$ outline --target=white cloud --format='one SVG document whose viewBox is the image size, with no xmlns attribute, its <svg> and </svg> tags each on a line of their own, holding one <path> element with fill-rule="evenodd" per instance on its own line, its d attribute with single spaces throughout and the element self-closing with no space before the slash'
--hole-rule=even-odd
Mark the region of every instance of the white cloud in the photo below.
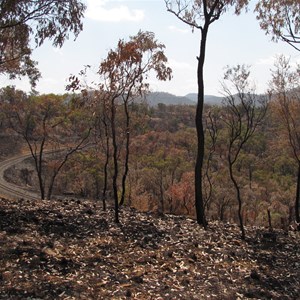
<svg viewBox="0 0 300 300">
<path fill-rule="evenodd" d="M 94 20 L 106 22 L 120 22 L 125 21 L 138 22 L 144 19 L 144 11 L 137 9 L 130 9 L 124 5 L 116 5 L 118 6 L 108 8 L 107 6 L 108 0 L 87 0 L 87 8 L 86 17 Z"/>
<path fill-rule="evenodd" d="M 172 69 L 189 70 L 193 70 L 196 68 L 190 64 L 186 62 L 178 61 L 174 59 L 173 60 L 172 58 L 168 60 L 169 64 Z"/>
<path fill-rule="evenodd" d="M 175 25 L 172 25 L 168 26 L 168 29 L 174 32 L 181 33 L 185 34 L 190 32 L 192 31 L 188 29 L 184 29 L 174 26 Z"/>
<path fill-rule="evenodd" d="M 274 65 L 275 61 L 276 61 L 277 57 L 279 57 L 280 54 L 276 54 L 265 58 L 261 58 L 257 60 L 255 64 L 258 65 L 265 65 L 270 66 Z"/>
<path fill-rule="evenodd" d="M 257 66 L 270 66 L 271 68 L 274 67 L 278 59 L 282 54 L 278 53 L 275 54 L 266 58 L 262 58 L 257 60 L 255 64 Z M 284 55 L 285 58 L 290 60 L 289 63 L 292 68 L 296 68 L 300 63 L 300 58 L 299 56 L 291 57 L 293 56 Z"/>
</svg>

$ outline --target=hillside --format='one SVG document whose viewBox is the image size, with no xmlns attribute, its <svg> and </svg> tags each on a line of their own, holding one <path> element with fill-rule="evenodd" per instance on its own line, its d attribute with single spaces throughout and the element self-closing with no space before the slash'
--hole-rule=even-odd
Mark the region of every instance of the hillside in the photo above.
<svg viewBox="0 0 300 300">
<path fill-rule="evenodd" d="M 205 95 L 204 97 L 204 101 L 206 104 L 215 105 L 221 105 L 223 97 L 216 96 L 212 95 Z M 193 102 L 197 102 L 198 93 L 190 93 L 185 96 L 185 97 L 193 101 Z"/>
<path fill-rule="evenodd" d="M 271 234 L 260 228 L 246 227 L 248 237 L 246 241 L 240 240 L 238 227 L 227 223 L 211 223 L 207 231 L 198 226 L 194 220 L 188 218 L 170 215 L 160 216 L 148 213 L 139 213 L 133 209 L 124 208 L 121 213 L 121 226 L 113 223 L 113 211 L 102 212 L 99 202 L 73 200 L 32 202 L 21 200 L 15 202 L 5 199 L 0 199 L 0 299 L 7 299 L 223 299 L 297 299 L 300 293 L 300 268 L 299 233 L 278 231 Z"/>
<path fill-rule="evenodd" d="M 177 96 L 169 93 L 163 92 L 152 92 L 147 95 L 146 99 L 147 103 L 151 106 L 156 106 L 160 103 L 167 105 L 195 105 L 197 101 L 197 93 L 190 93 L 185 96 Z M 222 103 L 222 97 L 215 96 L 211 95 L 205 95 L 205 102 L 206 104 L 215 105 L 221 105 Z"/>
<path fill-rule="evenodd" d="M 169 93 L 163 92 L 153 92 L 149 94 L 148 94 L 146 99 L 148 104 L 151 106 L 156 106 L 160 103 L 167 105 L 195 105 L 195 102 L 190 99 L 186 97 L 178 96 Z"/>
</svg>

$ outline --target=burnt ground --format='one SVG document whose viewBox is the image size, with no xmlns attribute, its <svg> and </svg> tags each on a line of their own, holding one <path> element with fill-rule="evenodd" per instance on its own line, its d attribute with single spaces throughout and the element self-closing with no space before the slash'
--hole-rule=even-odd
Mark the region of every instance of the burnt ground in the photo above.
<svg viewBox="0 0 300 300">
<path fill-rule="evenodd" d="M 23 200 L 15 201 L 0 198 L 0 299 L 185 299 L 299 299 L 300 291 L 300 232 L 290 232 L 276 231 L 271 234 L 261 228 L 246 228 L 247 239 L 242 242 L 238 226 L 231 224 L 211 223 L 207 231 L 198 226 L 194 220 L 188 218 L 170 215 L 160 216 L 148 213 L 140 213 L 128 208 L 123 208 L 120 215 L 121 225 L 113 223 L 113 210 L 103 212 L 99 203 L 93 201 L 67 200 L 57 200 L 33 202 Z"/>
</svg>

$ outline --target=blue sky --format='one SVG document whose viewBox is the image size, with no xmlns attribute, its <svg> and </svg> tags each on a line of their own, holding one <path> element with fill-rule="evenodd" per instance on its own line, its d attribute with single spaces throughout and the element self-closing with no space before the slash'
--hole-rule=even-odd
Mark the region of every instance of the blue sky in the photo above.
<svg viewBox="0 0 300 300">
<path fill-rule="evenodd" d="M 105 58 L 109 50 L 116 47 L 119 38 L 127 39 L 141 30 L 154 32 L 158 40 L 166 46 L 166 54 L 169 60 L 169 65 L 173 70 L 173 79 L 169 82 L 159 82 L 154 78 L 150 78 L 150 88 L 154 91 L 163 91 L 179 95 L 184 95 L 188 93 L 197 91 L 196 72 L 197 62 L 196 57 L 199 52 L 200 32 L 196 30 L 194 32 L 187 26 L 166 10 L 164 0 L 143 0 L 137 1 L 113 0 L 85 0 L 88 6 L 84 21 L 84 29 L 75 41 L 71 38 L 60 48 L 53 48 L 49 42 L 34 50 L 33 58 L 39 62 L 39 66 L 42 76 L 37 86 L 37 90 L 42 93 L 64 93 L 69 74 L 76 74 L 87 64 L 92 66 L 92 72 L 96 72 L 101 59 Z M 267 84 L 270 78 L 270 72 L 276 56 L 282 54 L 290 56 L 293 63 L 300 62 L 300 54 L 290 46 L 282 42 L 274 43 L 261 29 L 251 9 L 247 14 L 244 13 L 238 17 L 230 12 L 222 15 L 220 19 L 211 25 L 208 36 L 205 69 L 205 95 L 219 95 L 221 90 L 221 82 L 224 71 L 224 67 L 228 65 L 233 66 L 237 64 L 246 64 L 251 66 L 251 74 L 257 88 L 257 92 L 261 93 L 267 91 Z M 16 81 L 12 82 L 2 76 L 0 82 L 1 87 L 14 83 L 19 89 L 30 90 L 27 80 Z M 95 75 L 91 75 L 91 80 L 97 80 Z"/>
</svg>

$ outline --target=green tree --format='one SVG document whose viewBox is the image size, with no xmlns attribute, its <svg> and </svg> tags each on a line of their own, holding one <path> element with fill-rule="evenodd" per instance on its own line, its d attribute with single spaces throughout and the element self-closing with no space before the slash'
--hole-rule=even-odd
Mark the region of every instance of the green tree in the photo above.
<svg viewBox="0 0 300 300">
<path fill-rule="evenodd" d="M 2 0 L 0 4 L 0 74 L 8 74 L 11 79 L 22 76 L 28 76 L 33 87 L 40 76 L 40 74 L 37 68 L 37 63 L 31 59 L 32 50 L 30 42 L 33 37 L 36 47 L 41 46 L 46 39 L 52 40 L 53 46 L 61 47 L 65 40 L 69 38 L 69 32 L 73 32 L 76 38 L 82 29 L 82 24 L 81 20 L 86 7 L 81 1 L 73 0 L 34 0 L 30 1 L 24 0 Z"/>
</svg>

